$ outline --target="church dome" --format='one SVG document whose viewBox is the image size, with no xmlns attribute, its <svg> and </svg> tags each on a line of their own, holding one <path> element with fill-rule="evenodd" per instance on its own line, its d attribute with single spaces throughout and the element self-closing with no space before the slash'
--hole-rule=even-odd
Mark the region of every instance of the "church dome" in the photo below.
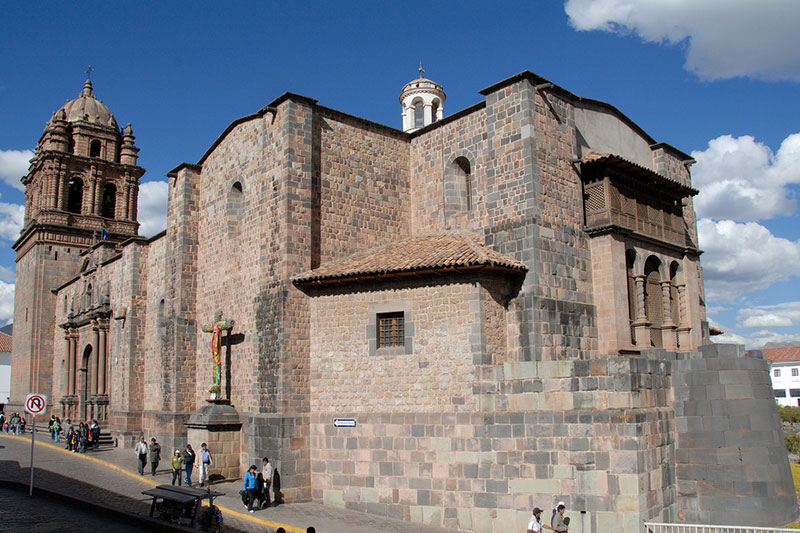
<svg viewBox="0 0 800 533">
<path fill-rule="evenodd" d="M 93 92 L 91 81 L 87 79 L 82 90 L 80 95 L 76 98 L 68 101 L 56 112 L 55 117 L 64 118 L 69 122 L 85 121 L 94 124 L 113 127 L 117 130 L 117 123 L 111 111 L 99 100 L 97 100 Z M 60 115 L 62 110 L 65 115 Z"/>
</svg>

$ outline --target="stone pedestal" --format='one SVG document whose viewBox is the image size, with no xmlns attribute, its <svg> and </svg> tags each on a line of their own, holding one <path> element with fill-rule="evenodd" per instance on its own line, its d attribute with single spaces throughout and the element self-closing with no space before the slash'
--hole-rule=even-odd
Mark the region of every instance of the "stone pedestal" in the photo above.
<svg viewBox="0 0 800 533">
<path fill-rule="evenodd" d="M 207 443 L 209 451 L 212 455 L 213 461 L 209 474 L 209 480 L 232 479 L 241 477 L 240 463 L 241 441 L 240 432 L 242 425 L 237 410 L 226 400 L 207 400 L 207 404 L 194 413 L 186 424 L 188 441 L 193 447 L 198 457 L 198 463 L 201 458 L 200 450 L 203 442 Z"/>
</svg>

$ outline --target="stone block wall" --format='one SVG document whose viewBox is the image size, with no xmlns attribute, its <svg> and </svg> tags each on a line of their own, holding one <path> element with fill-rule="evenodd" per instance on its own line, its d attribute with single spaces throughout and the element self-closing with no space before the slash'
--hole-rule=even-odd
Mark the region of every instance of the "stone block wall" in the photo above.
<svg viewBox="0 0 800 533">
<path fill-rule="evenodd" d="M 673 378 L 678 441 L 676 451 L 678 491 L 676 502 L 676 521 L 690 523 L 731 524 L 747 526 L 780 526 L 796 521 L 799 510 L 768 371 L 768 365 L 760 351 L 746 352 L 741 345 L 703 345 L 701 353 L 686 354 L 676 361 Z"/>
</svg>

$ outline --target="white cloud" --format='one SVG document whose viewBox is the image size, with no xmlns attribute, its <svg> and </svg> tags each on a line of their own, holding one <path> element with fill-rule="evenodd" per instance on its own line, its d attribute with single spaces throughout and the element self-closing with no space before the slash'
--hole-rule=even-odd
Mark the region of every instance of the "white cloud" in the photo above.
<svg viewBox="0 0 800 533">
<path fill-rule="evenodd" d="M 8 184 L 17 190 L 24 191 L 24 187 L 20 181 L 20 178 L 27 174 L 29 166 L 29 161 L 34 155 L 32 151 L 28 150 L 16 151 L 18 150 L 0 150 L 0 179 Z"/>
<path fill-rule="evenodd" d="M 4 202 L 0 202 L 0 238 L 6 239 L 14 242 L 19 236 L 24 222 L 24 215 L 25 209 L 24 205 L 13 204 Z"/>
<path fill-rule="evenodd" d="M 796 325 L 800 325 L 800 302 L 796 301 L 778 304 L 744 308 L 739 311 L 737 317 L 737 321 L 741 327 L 754 328 L 785 327 Z"/>
<path fill-rule="evenodd" d="M 1 265 L 0 266 L 0 281 L 7 282 L 15 282 L 15 272 L 14 270 Z"/>
<path fill-rule="evenodd" d="M 798 334 L 780 334 L 764 329 L 751 334 L 726 333 L 722 335 L 713 337 L 712 342 L 719 344 L 727 343 L 736 344 L 743 344 L 748 349 L 759 349 L 769 342 L 774 342 L 776 343 L 798 341 Z"/>
<path fill-rule="evenodd" d="M 742 221 L 752 221 L 793 213 L 796 207 L 796 200 L 786 185 L 800 183 L 800 133 L 795 133 L 785 138 L 777 152 L 773 154 L 768 146 L 755 140 L 752 136 L 735 137 L 724 135 L 711 140 L 706 150 L 691 152 L 697 163 L 692 167 L 693 183 L 700 191 L 694 205 L 699 217 L 732 219 Z"/>
<path fill-rule="evenodd" d="M 0 280 L 0 324 L 7 325 L 13 321 L 14 305 L 14 291 L 15 287 L 14 283 L 7 283 Z"/>
<path fill-rule="evenodd" d="M 139 189 L 138 208 L 138 219 L 141 225 L 139 233 L 145 236 L 149 237 L 158 233 L 166 228 L 167 204 L 168 189 L 166 181 L 149 181 L 141 184 Z"/>
<path fill-rule="evenodd" d="M 796 274 L 793 268 L 786 266 L 800 264 L 800 241 L 796 242 L 774 236 L 768 229 L 754 222 L 738 223 L 730 220 L 714 221 L 702 218 L 698 223 L 699 245 L 704 251 L 702 259 L 707 300 L 717 302 L 734 301 L 740 294 L 766 288 L 774 282 L 786 280 Z"/>
<path fill-rule="evenodd" d="M 796 0 L 771 0 L 767 3 L 750 0 L 566 0 L 565 10 L 573 27 L 581 31 L 599 30 L 619 33 L 634 32 L 646 41 L 682 45 L 686 54 L 685 67 L 705 79 L 716 79 L 746 76 L 770 80 L 785 79 L 800 81 L 800 44 L 797 37 L 796 23 L 800 18 L 800 3 Z"/>
</svg>

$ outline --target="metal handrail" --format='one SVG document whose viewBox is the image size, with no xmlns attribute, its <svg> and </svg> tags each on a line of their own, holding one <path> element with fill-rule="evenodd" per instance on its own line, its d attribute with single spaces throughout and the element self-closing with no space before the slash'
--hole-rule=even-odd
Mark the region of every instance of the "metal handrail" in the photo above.
<svg viewBox="0 0 800 533">
<path fill-rule="evenodd" d="M 799 530 L 794 529 L 767 527 L 757 527 L 745 526 L 723 525 L 691 524 L 657 523 L 658 522 L 644 522 L 645 529 L 646 533 L 794 533 Z"/>
</svg>

